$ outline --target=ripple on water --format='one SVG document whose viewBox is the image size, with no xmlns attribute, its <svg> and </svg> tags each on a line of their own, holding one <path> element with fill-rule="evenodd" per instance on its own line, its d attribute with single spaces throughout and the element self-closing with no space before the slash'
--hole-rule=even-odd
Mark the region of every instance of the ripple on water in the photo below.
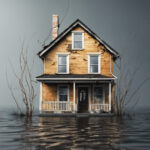
<svg viewBox="0 0 150 150">
<path fill-rule="evenodd" d="M 150 145 L 149 141 L 150 137 L 150 118 L 145 117 L 141 117 L 130 119 L 118 119 L 114 117 L 104 117 L 88 118 L 84 117 L 80 118 L 68 117 L 67 118 L 63 117 L 42 117 L 34 116 L 32 120 L 27 120 L 24 118 L 15 117 L 10 115 L 5 115 L 2 117 L 0 117 L 0 145 L 1 149 L 5 150 L 14 149 L 35 149 L 40 150 L 49 149 L 53 150 L 54 149 L 63 149 L 80 150 L 84 149 L 89 150 L 95 149 L 110 150 L 119 150 L 117 149 L 126 150 L 133 150 L 137 149 L 148 150 L 150 149 Z"/>
</svg>

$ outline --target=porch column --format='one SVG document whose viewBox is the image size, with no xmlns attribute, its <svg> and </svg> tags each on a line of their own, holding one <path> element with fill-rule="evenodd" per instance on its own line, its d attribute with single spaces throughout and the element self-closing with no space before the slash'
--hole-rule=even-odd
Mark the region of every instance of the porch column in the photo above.
<svg viewBox="0 0 150 150">
<path fill-rule="evenodd" d="M 40 81 L 40 93 L 39 106 L 39 110 L 41 114 L 42 111 L 42 83 Z"/>
<path fill-rule="evenodd" d="M 75 98 L 75 93 L 76 95 L 75 90 L 75 82 L 73 82 L 73 110 L 76 111 Z"/>
<path fill-rule="evenodd" d="M 109 82 L 109 113 L 111 110 L 111 82 Z"/>
</svg>

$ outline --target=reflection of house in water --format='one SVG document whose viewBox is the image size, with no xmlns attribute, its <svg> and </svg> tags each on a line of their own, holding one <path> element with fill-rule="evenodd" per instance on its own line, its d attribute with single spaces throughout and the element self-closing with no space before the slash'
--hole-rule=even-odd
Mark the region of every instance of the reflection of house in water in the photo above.
<svg viewBox="0 0 150 150">
<path fill-rule="evenodd" d="M 108 118 L 104 117 L 98 118 L 99 117 L 91 118 L 85 117 L 87 118 L 81 117 L 77 118 L 73 117 L 64 117 L 66 118 L 60 117 L 40 117 L 40 121 L 39 125 L 35 128 L 33 135 L 36 135 L 36 140 L 33 140 L 32 136 L 29 138 L 34 141 L 37 148 L 39 147 L 45 149 L 49 148 L 50 149 L 74 149 L 72 150 L 81 149 L 98 149 L 100 148 L 115 149 L 113 146 L 113 142 L 116 142 L 120 140 L 120 135 L 119 131 L 120 125 L 116 119 L 117 118 Z"/>
<path fill-rule="evenodd" d="M 49 150 L 64 149 L 71 149 L 75 150 L 82 149 L 107 149 L 115 150 L 118 148 L 114 148 L 114 143 L 117 142 L 119 143 L 121 139 L 121 131 L 125 131 L 126 129 L 126 125 L 123 121 L 123 123 L 119 120 L 114 117 L 110 118 L 111 117 L 33 117 L 33 121 L 26 121 L 22 126 L 23 132 L 22 130 L 18 139 L 13 139 L 19 143 L 23 143 L 19 146 L 21 150 L 22 149 L 29 150 L 29 149 L 44 150 L 51 149 Z"/>
<path fill-rule="evenodd" d="M 87 112 L 92 113 L 111 112 L 112 105 L 114 92 L 114 87 L 116 78 L 113 74 L 113 66 L 114 62 L 119 56 L 119 54 L 105 42 L 99 37 L 89 28 L 81 21 L 78 19 L 69 26 L 68 28 L 58 35 L 58 30 L 59 24 L 57 15 L 53 15 L 52 28 L 52 41 L 49 45 L 45 46 L 43 50 L 38 53 L 43 62 L 43 74 L 35 78 L 40 82 L 40 112 L 59 113 L 83 113 Z"/>
</svg>

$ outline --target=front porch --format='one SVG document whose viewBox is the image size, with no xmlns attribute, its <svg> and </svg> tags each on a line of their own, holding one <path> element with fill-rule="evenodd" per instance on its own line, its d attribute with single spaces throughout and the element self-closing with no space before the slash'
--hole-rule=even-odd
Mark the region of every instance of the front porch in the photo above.
<svg viewBox="0 0 150 150">
<path fill-rule="evenodd" d="M 88 113 L 92 114 L 105 113 L 111 112 L 112 90 L 113 85 L 111 81 L 107 82 L 90 82 L 92 83 L 82 82 L 73 81 L 65 83 L 67 82 L 49 83 L 51 82 L 45 83 L 41 83 L 41 92 L 40 105 L 40 109 L 41 113 L 62 114 L 73 113 L 71 114 L 80 113 Z M 69 88 L 66 91 L 67 94 L 65 96 L 65 87 Z M 61 88 L 62 92 L 59 91 Z"/>
</svg>

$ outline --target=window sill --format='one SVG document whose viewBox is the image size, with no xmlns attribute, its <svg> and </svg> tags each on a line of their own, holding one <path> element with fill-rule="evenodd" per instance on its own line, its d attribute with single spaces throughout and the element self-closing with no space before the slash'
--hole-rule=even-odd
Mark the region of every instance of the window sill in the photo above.
<svg viewBox="0 0 150 150">
<path fill-rule="evenodd" d="M 73 48 L 70 50 L 84 50 L 84 48 Z"/>
<path fill-rule="evenodd" d="M 100 72 L 96 73 L 87 73 L 90 74 L 100 74 Z"/>
<path fill-rule="evenodd" d="M 68 73 L 58 73 L 58 72 L 55 74 L 70 74 Z"/>
</svg>

